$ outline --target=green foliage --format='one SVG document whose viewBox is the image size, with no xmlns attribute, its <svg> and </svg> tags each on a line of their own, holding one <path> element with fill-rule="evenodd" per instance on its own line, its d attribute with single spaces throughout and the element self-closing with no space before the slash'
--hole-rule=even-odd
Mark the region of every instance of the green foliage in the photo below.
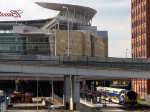
<svg viewBox="0 0 150 112">
<path fill-rule="evenodd" d="M 138 96 L 137 101 L 137 103 L 139 103 L 143 101 L 145 101 L 145 99 L 143 98 L 139 98 Z"/>
</svg>

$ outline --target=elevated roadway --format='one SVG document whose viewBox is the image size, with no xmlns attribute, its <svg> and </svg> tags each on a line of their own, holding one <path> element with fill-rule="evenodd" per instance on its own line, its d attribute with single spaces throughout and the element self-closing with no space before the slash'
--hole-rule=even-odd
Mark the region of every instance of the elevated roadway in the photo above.
<svg viewBox="0 0 150 112">
<path fill-rule="evenodd" d="M 145 78 L 149 79 L 150 77 L 149 72 L 150 74 L 150 60 L 148 59 L 135 59 L 107 58 L 101 58 L 95 57 L 97 58 L 89 57 L 59 57 L 61 56 L 46 58 L 42 58 L 42 56 L 41 55 L 39 60 L 39 58 L 33 60 L 25 59 L 26 60 L 20 59 L 12 59 L 14 58 L 8 59 L 3 59 L 1 58 L 0 68 L 1 76 L 6 76 L 6 74 L 4 75 L 2 74 L 7 73 L 11 73 L 11 76 L 19 76 L 20 73 L 25 74 L 25 76 L 43 76 L 48 77 L 52 75 L 54 76 L 73 75 L 77 76 L 94 77 L 102 77 L 121 78 Z"/>
</svg>

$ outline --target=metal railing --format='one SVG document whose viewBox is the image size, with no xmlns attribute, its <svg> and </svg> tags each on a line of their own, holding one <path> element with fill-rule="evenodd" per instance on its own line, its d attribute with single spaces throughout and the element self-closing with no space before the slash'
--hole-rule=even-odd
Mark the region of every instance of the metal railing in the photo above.
<svg viewBox="0 0 150 112">
<path fill-rule="evenodd" d="M 28 55 L 0 55 L 0 61 L 3 62 L 12 62 L 23 63 L 38 64 L 55 65 L 73 66 L 94 67 L 109 68 L 113 68 L 130 69 L 135 69 L 146 70 L 150 70 L 150 58 L 143 59 L 125 58 L 112 58 L 98 57 L 80 56 L 54 56 L 30 54 Z"/>
</svg>

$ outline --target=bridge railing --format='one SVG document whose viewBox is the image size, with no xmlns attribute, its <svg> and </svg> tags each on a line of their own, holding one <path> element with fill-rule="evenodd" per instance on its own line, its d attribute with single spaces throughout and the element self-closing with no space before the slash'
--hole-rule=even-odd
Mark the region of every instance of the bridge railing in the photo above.
<svg viewBox="0 0 150 112">
<path fill-rule="evenodd" d="M 26 55 L 0 55 L 0 61 L 7 62 L 27 63 L 39 64 L 56 65 L 73 66 L 84 66 L 95 67 L 112 68 L 132 69 L 150 70 L 150 58 L 143 59 L 139 58 L 136 59 L 132 58 L 113 58 L 109 57 L 107 58 L 103 57 L 99 57 L 81 56 L 57 56 L 43 55 L 30 54 Z"/>
</svg>

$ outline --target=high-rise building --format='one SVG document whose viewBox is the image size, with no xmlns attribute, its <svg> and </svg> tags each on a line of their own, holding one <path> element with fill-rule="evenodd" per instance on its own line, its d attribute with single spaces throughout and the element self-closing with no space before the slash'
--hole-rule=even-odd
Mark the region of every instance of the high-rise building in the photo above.
<svg viewBox="0 0 150 112">
<path fill-rule="evenodd" d="M 147 31 L 150 29 L 150 20 L 149 22 L 150 14 L 150 0 L 131 0 L 131 20 L 132 26 L 131 24 L 132 34 L 131 42 L 132 50 L 132 58 L 150 58 L 150 43 L 149 45 L 150 39 L 150 32 Z M 146 95 L 150 93 L 150 89 L 148 89 L 148 86 L 150 82 L 150 80 L 146 79 L 132 79 L 132 89 L 137 92 L 139 96 L 145 98 L 146 96 Z"/>
</svg>

